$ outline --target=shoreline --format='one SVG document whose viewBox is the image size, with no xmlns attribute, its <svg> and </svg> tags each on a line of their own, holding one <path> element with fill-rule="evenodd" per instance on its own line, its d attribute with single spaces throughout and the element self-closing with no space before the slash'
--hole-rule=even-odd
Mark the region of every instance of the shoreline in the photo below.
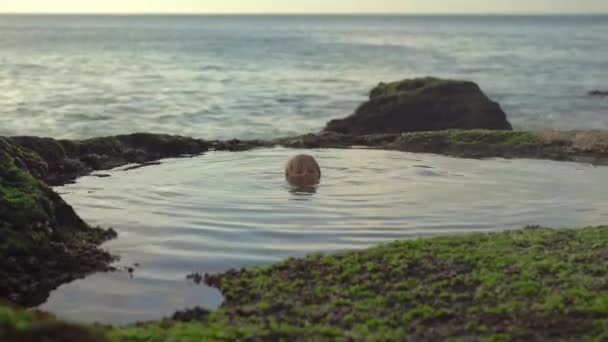
<svg viewBox="0 0 608 342">
<path fill-rule="evenodd" d="M 413 339 L 424 341 L 438 340 L 497 341 L 558 339 L 600 341 L 608 339 L 608 289 L 605 285 L 608 265 L 608 226 L 567 229 L 554 229 L 529 226 L 522 229 L 493 233 L 471 233 L 460 235 L 397 241 L 362 250 L 328 255 L 314 254 L 301 258 L 293 258 L 268 266 L 236 270 L 205 276 L 205 282 L 221 290 L 227 300 L 215 311 L 196 308 L 175 313 L 172 318 L 120 327 L 72 324 L 59 321 L 47 314 L 0 306 L 0 337 L 7 339 L 38 338 L 52 333 L 56 336 L 86 336 L 90 341 L 273 340 L 329 340 L 352 341 Z"/>
<path fill-rule="evenodd" d="M 143 133 L 94 138 L 82 140 L 70 140 L 34 137 L 8 137 L 7 140 L 35 156 L 31 158 L 18 158 L 22 168 L 51 186 L 63 185 L 94 171 L 105 170 L 134 163 L 143 166 L 151 165 L 158 159 L 199 155 L 211 150 L 235 152 L 277 146 L 301 149 L 324 148 L 355 148 L 360 147 L 418 153 L 428 153 L 461 158 L 483 159 L 487 158 L 528 159 L 540 159 L 589 163 L 595 165 L 608 165 L 608 130 L 562 131 L 520 131 L 475 129 L 471 130 L 448 130 L 423 132 L 353 135 L 327 132 L 264 140 L 206 140 L 174 135 Z"/>
</svg>

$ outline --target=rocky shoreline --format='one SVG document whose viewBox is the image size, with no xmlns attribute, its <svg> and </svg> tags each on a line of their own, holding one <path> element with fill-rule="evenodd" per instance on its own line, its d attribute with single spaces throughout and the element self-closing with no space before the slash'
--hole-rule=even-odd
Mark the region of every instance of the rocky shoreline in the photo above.
<svg viewBox="0 0 608 342">
<path fill-rule="evenodd" d="M 45 301 L 50 291 L 64 283 L 93 272 L 108 270 L 109 264 L 114 258 L 106 252 L 97 248 L 98 245 L 116 235 L 114 231 L 91 227 L 85 223 L 61 197 L 45 184 L 30 174 L 24 167 L 26 163 L 40 165 L 44 164 L 36 153 L 13 144 L 8 139 L 0 138 L 0 298 L 23 306 L 35 306 Z"/>
<path fill-rule="evenodd" d="M 178 312 L 172 318 L 122 327 L 73 325 L 59 321 L 47 314 L 0 305 L 0 340 L 13 341 L 219 341 L 279 341 L 382 341 L 405 340 L 428 341 L 446 340 L 465 341 L 527 341 L 531 340 L 602 341 L 608 339 L 608 289 L 605 284 L 608 271 L 608 227 L 589 227 L 574 229 L 551 229 L 531 226 L 518 230 L 487 234 L 482 233 L 401 241 L 354 252 L 293 258 L 270 266 L 236 270 L 205 276 L 206 283 L 220 289 L 225 297 L 224 305 L 212 312 L 199 308 Z"/>
<path fill-rule="evenodd" d="M 317 134 L 308 134 L 295 137 L 283 138 L 271 141 L 272 145 L 277 145 L 293 148 L 346 148 L 359 147 L 401 151 L 405 152 L 438 154 L 456 157 L 480 159 L 487 158 L 512 158 L 541 159 L 589 163 L 595 165 L 608 165 L 608 131 L 541 131 L 535 132 L 515 131 L 479 130 L 447 130 L 443 131 L 416 132 L 397 134 L 377 134 L 357 136 L 346 135 L 330 132 L 324 132 Z"/>
<path fill-rule="evenodd" d="M 281 146 L 292 148 L 367 148 L 438 154 L 468 158 L 534 158 L 608 165 L 608 131 L 513 131 L 499 105 L 491 101 L 473 83 L 427 78 L 379 85 L 371 91 L 369 100 L 346 119 L 330 122 L 321 133 L 267 140 L 247 140 L 211 141 L 171 135 L 144 133 L 79 140 L 26 137 L 0 137 L 0 298 L 11 305 L 0 305 L 0 340 L 37 341 L 46 336 L 57 336 L 52 341 L 67 341 L 70 335 L 105 342 L 106 335 L 117 341 L 157 341 L 191 339 L 220 340 L 274 340 L 281 339 L 381 340 L 400 339 L 433 340 L 451 337 L 472 340 L 548 339 L 561 336 L 569 340 L 608 338 L 608 293 L 605 285 L 608 273 L 608 227 L 596 227 L 567 231 L 529 227 L 523 231 L 398 242 L 359 252 L 288 260 L 276 265 L 205 276 L 207 284 L 220 288 L 227 300 L 219 310 L 210 313 L 200 308 L 177 313 L 169 320 L 124 328 L 103 327 L 99 330 L 61 323 L 48 314 L 25 311 L 11 306 L 32 307 L 44 302 L 55 287 L 93 272 L 110 270 L 114 257 L 99 247 L 101 243 L 117 235 L 114 231 L 89 226 L 49 187 L 64 184 L 95 171 L 126 165 L 148 166 L 163 158 L 192 156 L 211 151 L 242 151 L 254 148 Z"/>
<path fill-rule="evenodd" d="M 43 182 L 50 180 L 53 185 L 67 182 L 93 171 L 136 162 L 144 165 L 159 158 L 196 155 L 211 150 L 237 151 L 278 145 L 295 148 L 344 148 L 359 147 L 442 154 L 471 158 L 503 157 L 512 158 L 537 158 L 576 161 L 605 165 L 608 158 L 608 133 L 599 131 L 575 132 L 533 132 L 472 130 L 450 130 L 446 131 L 352 136 L 327 132 L 267 141 L 206 141 L 182 137 L 150 134 L 102 138 L 75 142 L 36 138 L 1 138 L 0 189 L 3 209 L 0 213 L 0 236 L 7 237 L 0 246 L 1 262 L 0 298 L 22 306 L 34 306 L 43 302 L 51 291 L 61 284 L 97 271 L 108 271 L 114 258 L 97 246 L 115 235 L 114 231 L 89 227 Z M 227 301 L 220 310 L 211 313 L 199 308 L 176 313 L 170 320 L 132 328 L 106 330 L 93 334 L 89 327 L 69 326 L 46 315 L 32 317 L 27 329 L 20 332 L 0 325 L 6 336 L 19 336 L 25 332 L 36 335 L 40 324 L 75 334 L 92 334 L 98 338 L 109 333 L 119 341 L 141 341 L 131 336 L 147 336 L 144 340 L 180 339 L 185 324 L 195 324 L 197 337 L 213 340 L 225 333 L 229 340 L 247 337 L 256 340 L 264 340 L 269 337 L 310 338 L 339 338 L 355 340 L 386 334 L 396 338 L 415 337 L 423 340 L 438 338 L 443 335 L 429 334 L 424 331 L 435 331 L 446 336 L 459 336 L 465 322 L 450 321 L 444 326 L 437 323 L 457 314 L 435 316 L 437 304 L 429 303 L 420 313 L 428 323 L 419 320 L 414 312 L 408 321 L 394 321 L 400 324 L 415 322 L 418 330 L 399 331 L 390 323 L 382 323 L 382 334 L 377 331 L 349 333 L 356 325 L 346 320 L 345 303 L 340 301 L 311 311 L 328 310 L 323 317 L 294 316 L 284 323 L 281 319 L 292 314 L 294 303 L 252 300 L 262 295 L 247 287 L 259 273 L 269 268 L 257 268 L 249 271 L 230 271 L 220 275 L 206 275 L 206 282 L 221 289 Z M 523 327 L 517 321 L 530 314 L 505 312 L 505 316 L 492 316 L 491 320 L 507 319 L 510 323 L 493 326 L 484 320 L 475 321 L 476 337 L 496 334 L 518 338 L 549 338 L 531 332 L 542 327 L 541 321 Z M 604 276 L 608 271 L 594 268 L 600 257 L 608 264 L 608 227 L 594 229 L 597 240 L 585 250 L 599 246 L 592 263 L 578 265 Z M 308 276 L 289 265 L 308 265 L 311 269 L 320 265 L 308 258 L 303 260 L 293 259 L 272 268 L 281 274 L 284 266 L 292 272 L 284 286 L 290 288 Z M 556 315 L 548 331 L 570 337 L 601 336 L 599 328 L 582 331 L 565 324 Z M 547 247 L 559 232 L 552 231 L 539 237 L 527 231 L 521 235 L 522 243 L 537 243 Z M 139 145 L 138 159 L 131 158 L 133 145 L 126 144 L 103 150 L 110 142 L 139 141 L 144 138 L 155 143 L 149 149 Z M 72 144 L 83 146 L 84 154 L 51 154 L 45 147 L 68 146 Z M 370 267 L 382 262 L 356 259 L 354 267 Z M 587 299 L 601 302 L 607 294 L 602 290 L 597 293 L 590 293 Z M 0 310 L 10 311 L 10 315 L 26 315 L 20 310 L 0 306 Z M 315 281 L 325 286 L 330 279 L 321 273 Z M 601 320 L 608 317 L 608 311 L 598 311 L 594 317 Z M 358 306 L 356 298 L 350 298 L 350 313 Z M 269 319 L 283 322 L 276 326 L 263 323 Z M 463 248 L 472 242 L 454 238 Z M 428 269 L 429 274 L 441 275 L 441 269 Z M 64 167 L 69 163 L 85 166 L 77 169 Z M 300 325 L 311 320 L 318 323 L 311 327 Z M 92 159 L 105 161 L 96 165 L 86 161 Z M 245 331 L 242 326 L 252 324 L 255 328 Z M 360 315 L 356 324 L 367 324 Z M 563 312 L 574 309 L 564 303 Z M 18 230 L 19 219 L 26 229 Z M 281 324 L 287 324 L 289 331 L 284 331 Z M 268 292 L 282 291 L 281 287 Z M 578 325 L 585 323 L 577 318 Z M 339 289 L 345 284 L 335 284 Z M 91 150 L 97 155 L 91 158 Z M 428 266 L 440 267 L 439 263 Z M 305 304 L 310 299 L 302 298 Z"/>
<path fill-rule="evenodd" d="M 5 140 L 25 152 L 15 157 L 15 161 L 20 168 L 51 186 L 63 185 L 94 171 L 105 170 L 129 164 L 150 165 L 163 158 L 195 156 L 210 151 L 230 151 L 234 152 L 278 146 L 301 149 L 334 148 L 369 148 L 418 153 L 430 153 L 465 158 L 519 158 L 579 162 L 597 165 L 608 165 L 608 131 L 595 130 L 581 131 L 537 131 L 533 132 L 505 130 L 454 130 L 357 135 L 326 132 L 266 140 L 241 140 L 211 141 L 179 136 L 146 133 L 96 138 L 85 140 L 58 140 L 50 138 L 28 137 L 10 137 Z"/>
</svg>

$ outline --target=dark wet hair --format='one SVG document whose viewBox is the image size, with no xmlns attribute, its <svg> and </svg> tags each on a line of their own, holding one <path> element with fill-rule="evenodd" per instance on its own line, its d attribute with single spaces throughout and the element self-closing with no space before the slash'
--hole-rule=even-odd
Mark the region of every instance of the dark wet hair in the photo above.
<svg viewBox="0 0 608 342">
<path fill-rule="evenodd" d="M 303 165 L 308 162 L 312 162 L 312 163 L 316 169 L 316 170 L 319 175 L 319 179 L 321 176 L 321 170 L 319 165 L 315 159 L 315 158 L 309 155 L 304 154 L 300 154 L 295 156 L 290 159 L 285 170 L 285 175 L 287 178 L 288 174 L 288 169 L 294 168 L 294 164 L 299 167 Z"/>
</svg>

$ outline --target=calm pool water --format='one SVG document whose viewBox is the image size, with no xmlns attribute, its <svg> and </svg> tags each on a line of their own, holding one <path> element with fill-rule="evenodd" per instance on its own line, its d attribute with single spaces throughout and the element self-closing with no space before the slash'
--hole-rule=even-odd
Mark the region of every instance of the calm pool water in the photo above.
<svg viewBox="0 0 608 342">
<path fill-rule="evenodd" d="M 530 224 L 561 227 L 608 224 L 608 168 L 575 163 L 529 160 L 482 160 L 460 159 L 432 155 L 361 149 L 344 150 L 328 149 L 307 151 L 276 148 L 235 153 L 227 152 L 211 152 L 195 158 L 164 160 L 162 165 L 127 171 L 119 169 L 103 173 L 112 177 L 83 177 L 75 184 L 55 188 L 92 225 L 113 226 L 120 236 L 104 246 L 122 258 L 118 265 L 139 264 L 132 277 L 126 272 L 99 274 L 61 286 L 42 307 L 68 319 L 120 324 L 169 316 L 176 310 L 198 305 L 215 309 L 223 299 L 218 291 L 185 280 L 190 272 L 220 272 L 233 267 L 239 268 L 272 263 L 290 256 L 300 256 L 316 251 L 327 252 L 363 248 L 392 240 L 422 236 L 515 228 Z M 313 154 L 318 160 L 323 172 L 321 183 L 314 189 L 293 189 L 284 181 L 283 165 L 290 156 L 302 152 Z"/>
</svg>

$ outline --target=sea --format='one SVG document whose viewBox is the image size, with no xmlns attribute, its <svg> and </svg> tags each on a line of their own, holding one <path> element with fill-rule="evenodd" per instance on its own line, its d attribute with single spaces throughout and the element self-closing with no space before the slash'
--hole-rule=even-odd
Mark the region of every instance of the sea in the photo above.
<svg viewBox="0 0 608 342">
<path fill-rule="evenodd" d="M 472 80 L 492 99 L 500 103 L 514 127 L 520 129 L 608 129 L 608 98 L 587 96 L 589 90 L 608 90 L 608 15 L 561 16 L 515 16 L 321 15 L 140 15 L 136 16 L 70 15 L 0 15 L 0 135 L 34 135 L 61 138 L 83 138 L 145 131 L 185 135 L 207 139 L 232 139 L 271 138 L 318 131 L 331 119 L 347 116 L 362 102 L 377 83 L 426 76 Z"/>
<path fill-rule="evenodd" d="M 591 90 L 608 90 L 608 16 L 295 16 L 221 16 L 168 16 L 0 15 L 0 135 L 31 135 L 76 139 L 137 132 L 173 133 L 206 139 L 266 139 L 320 131 L 328 120 L 350 115 L 377 83 L 424 76 L 472 80 L 503 108 L 515 129 L 608 129 L 608 98 L 587 95 Z M 124 324 L 170 317 L 174 311 L 199 306 L 212 310 L 224 301 L 218 290 L 187 280 L 188 273 L 219 273 L 234 268 L 261 266 L 311 253 L 341 253 L 402 239 L 515 229 L 528 225 L 575 227 L 608 224 L 608 168 L 586 164 L 524 159 L 477 160 L 369 149 L 324 149 L 298 150 L 276 147 L 236 153 L 213 151 L 194 157 L 162 160 L 160 165 L 103 171 L 55 189 L 88 224 L 115 228 L 119 237 L 102 246 L 118 257 L 117 272 L 94 274 L 59 287 L 40 308 L 72 321 Z M 321 183 L 309 189 L 294 189 L 284 181 L 283 164 L 296 153 L 308 153 L 316 157 L 322 169 Z"/>
</svg>

